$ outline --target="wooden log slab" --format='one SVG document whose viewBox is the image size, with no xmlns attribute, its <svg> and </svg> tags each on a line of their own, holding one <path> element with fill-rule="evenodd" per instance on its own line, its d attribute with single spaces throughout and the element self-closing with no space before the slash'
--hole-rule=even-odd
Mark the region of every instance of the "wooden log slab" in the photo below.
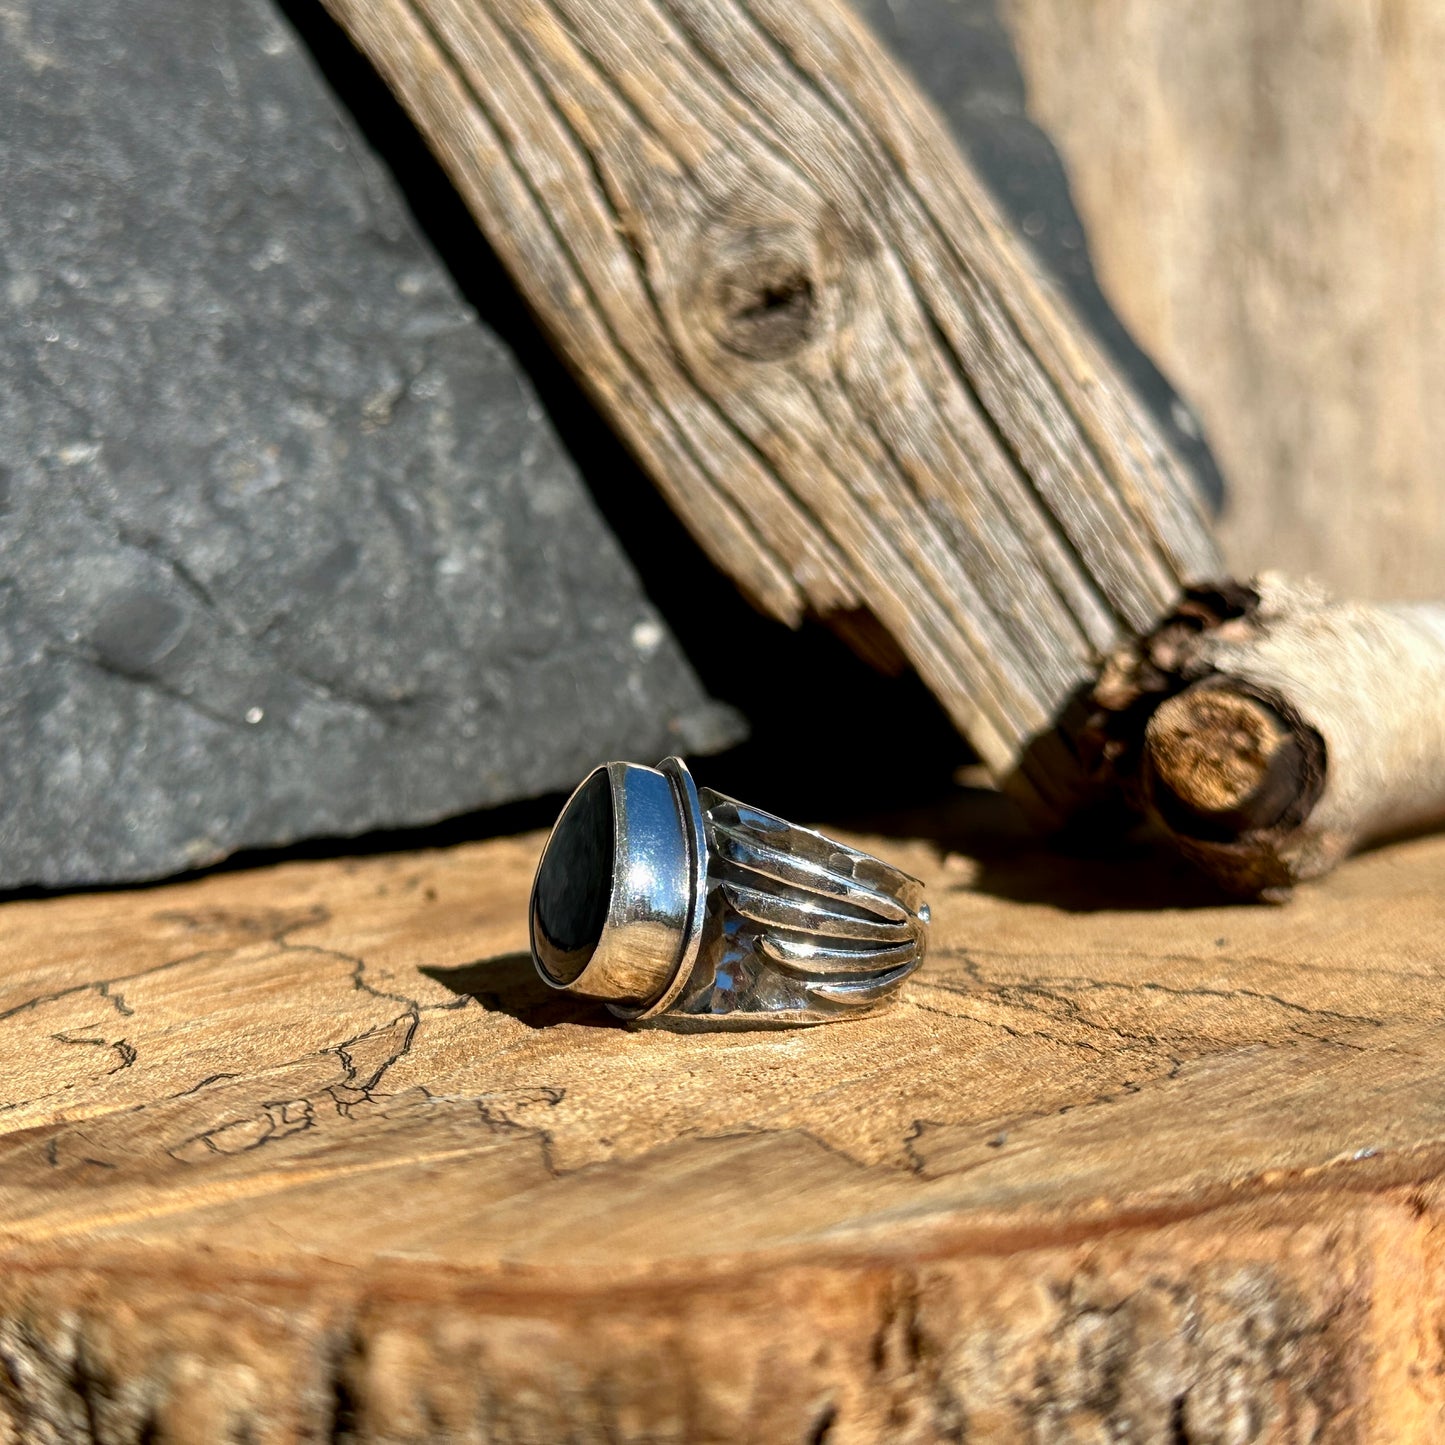
<svg viewBox="0 0 1445 1445">
<path fill-rule="evenodd" d="M 139 891 L 7 902 L 0 918 L 0 1441 L 802 1441 L 1404 1441 L 1434 1438 L 1445 1396 L 1441 1211 L 1445 1158 L 1445 839 L 1421 839 L 1357 857 L 1282 908 L 1227 906 L 1206 896 L 1181 860 L 1049 858 L 989 817 L 1001 805 L 976 794 L 960 814 L 919 816 L 860 839 L 928 880 L 937 924 L 931 957 L 887 1016 L 780 1036 L 638 1033 L 536 985 L 526 953 L 525 898 L 542 837 L 533 834 L 430 853 L 279 865 Z M 931 840 L 974 837 L 973 854 Z"/>
</svg>

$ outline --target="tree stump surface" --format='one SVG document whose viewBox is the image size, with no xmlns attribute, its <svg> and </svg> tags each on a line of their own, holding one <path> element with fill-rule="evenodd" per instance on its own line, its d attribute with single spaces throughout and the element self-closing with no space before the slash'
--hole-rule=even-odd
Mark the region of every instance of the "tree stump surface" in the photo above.
<svg viewBox="0 0 1445 1445">
<path fill-rule="evenodd" d="M 142 890 L 5 903 L 0 956 L 0 1440 L 944 1441 L 973 1440 L 1405 1440 L 1433 1438 L 1443 1396 L 1441 1181 L 1445 1149 L 1445 839 L 1412 840 L 1357 857 L 1280 909 L 1205 899 L 1181 862 L 1051 856 L 995 820 L 998 801 L 973 795 L 950 816 L 918 816 L 854 838 L 926 879 L 936 920 L 930 956 L 894 1010 L 871 1020 L 782 1034 L 687 1035 L 631 1030 L 536 984 L 526 951 L 525 902 L 541 834 L 414 854 L 286 864 Z"/>
</svg>

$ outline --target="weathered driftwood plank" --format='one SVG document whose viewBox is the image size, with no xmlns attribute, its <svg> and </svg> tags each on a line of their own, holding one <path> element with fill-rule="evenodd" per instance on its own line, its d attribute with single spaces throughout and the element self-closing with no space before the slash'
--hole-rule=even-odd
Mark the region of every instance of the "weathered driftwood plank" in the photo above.
<svg viewBox="0 0 1445 1445">
<path fill-rule="evenodd" d="M 562 353 L 703 545 L 761 606 L 784 620 L 873 612 L 1002 780 L 1022 767 L 1046 795 L 1048 766 L 1024 754 L 1113 644 L 1155 624 L 1185 581 L 1218 574 L 1217 558 L 1194 495 L 1145 412 L 1036 278 L 943 126 L 858 20 L 837 0 L 326 0 L 329 7 L 409 109 Z"/>
<path fill-rule="evenodd" d="M 983 840 L 978 858 L 895 836 L 860 839 L 928 880 L 936 917 L 934 952 L 889 1015 L 784 1036 L 636 1034 L 535 984 L 526 955 L 525 900 L 539 836 L 401 857 L 284 866 L 143 891 L 9 904 L 0 909 L 0 1441 L 217 1441 L 825 1441 L 833 1445 L 960 1440 L 1425 1441 L 1441 1419 L 1445 1032 L 1445 840 L 1425 839 L 1357 858 L 1280 910 L 1205 905 L 1181 862 L 1095 863 L 1036 854 L 974 813 L 917 822 Z"/>
</svg>

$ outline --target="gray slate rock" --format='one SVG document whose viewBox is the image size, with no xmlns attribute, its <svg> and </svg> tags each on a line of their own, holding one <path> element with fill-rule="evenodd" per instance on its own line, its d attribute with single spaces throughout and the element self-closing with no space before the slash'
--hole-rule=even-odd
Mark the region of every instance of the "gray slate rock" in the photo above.
<svg viewBox="0 0 1445 1445">
<path fill-rule="evenodd" d="M 16 0 L 0 13 L 0 887 L 146 879 L 209 862 L 241 848 L 416 823 L 568 786 L 598 759 L 722 747 L 742 730 L 737 715 L 708 700 L 600 518 L 512 356 L 475 320 L 289 30 L 261 0 Z"/>
</svg>

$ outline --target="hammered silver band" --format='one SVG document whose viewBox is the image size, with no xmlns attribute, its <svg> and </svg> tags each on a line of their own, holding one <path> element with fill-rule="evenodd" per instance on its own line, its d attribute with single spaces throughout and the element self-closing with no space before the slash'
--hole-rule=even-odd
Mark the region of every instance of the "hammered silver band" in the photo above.
<svg viewBox="0 0 1445 1445">
<path fill-rule="evenodd" d="M 552 987 L 599 1000 L 622 1018 L 678 1029 L 786 1027 L 862 1017 L 888 1003 L 924 956 L 929 915 L 921 881 L 874 857 L 695 784 L 683 761 L 670 757 L 655 768 L 617 761 L 598 768 L 578 786 L 552 830 L 534 881 L 530 912 L 532 954 L 539 975 Z"/>
</svg>

